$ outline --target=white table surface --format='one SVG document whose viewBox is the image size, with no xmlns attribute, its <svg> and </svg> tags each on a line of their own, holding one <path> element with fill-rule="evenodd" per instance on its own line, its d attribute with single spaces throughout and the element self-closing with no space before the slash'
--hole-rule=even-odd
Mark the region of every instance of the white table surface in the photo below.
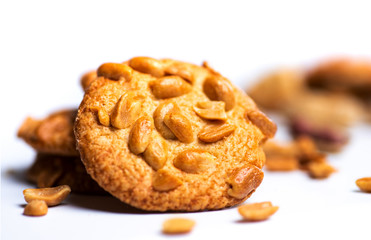
<svg viewBox="0 0 371 240">
<path fill-rule="evenodd" d="M 55 110 L 68 107 L 77 107 L 83 95 L 78 82 L 79 77 L 86 71 L 95 68 L 104 62 L 121 62 L 134 56 L 143 55 L 159 58 L 164 57 L 199 63 L 205 60 L 240 87 L 245 89 L 264 73 L 282 66 L 308 66 L 327 57 L 342 55 L 371 58 L 370 3 L 354 1 L 343 3 L 337 1 L 300 3 L 296 1 L 223 2 L 215 1 L 137 1 L 133 2 L 95 1 L 8 1 L 0 3 L 1 126 L 1 239 L 165 239 L 169 238 L 212 239 L 230 238 L 249 239 L 371 239 L 371 195 L 360 192 L 355 184 L 356 179 L 371 175 L 371 125 L 358 125 L 351 129 L 351 141 L 341 153 L 329 156 L 329 160 L 339 171 L 326 180 L 311 180 L 304 172 L 278 173 L 265 172 L 264 182 L 247 202 L 271 201 L 281 209 L 267 221 L 251 223 L 242 222 L 236 208 L 208 212 L 190 213 L 145 213 L 129 207 L 112 197 L 97 197 L 72 194 L 62 205 L 50 208 L 45 217 L 27 217 L 22 215 L 24 204 L 22 190 L 33 186 L 24 180 L 24 171 L 32 162 L 35 155 L 34 151 L 16 137 L 16 131 L 26 116 L 42 117 Z M 179 215 L 193 219 L 198 223 L 190 234 L 174 237 L 161 235 L 161 225 L 166 218 Z M 285 128 L 279 121 L 279 132 L 276 139 L 289 139 Z"/>
</svg>

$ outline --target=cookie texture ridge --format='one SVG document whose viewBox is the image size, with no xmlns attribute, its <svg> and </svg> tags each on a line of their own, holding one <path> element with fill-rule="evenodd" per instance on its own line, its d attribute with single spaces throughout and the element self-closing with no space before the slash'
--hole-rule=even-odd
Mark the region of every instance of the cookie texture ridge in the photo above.
<svg viewBox="0 0 371 240">
<path fill-rule="evenodd" d="M 262 168 L 266 159 L 261 147 L 262 142 L 274 135 L 276 125 L 261 112 L 250 98 L 227 79 L 212 69 L 205 63 L 201 66 L 169 59 L 159 60 L 147 57 L 137 57 L 123 63 L 105 63 L 98 70 L 98 78 L 91 83 L 79 107 L 74 129 L 78 148 L 87 171 L 100 186 L 123 202 L 144 210 L 163 211 L 171 210 L 182 211 L 197 211 L 211 209 L 219 209 L 235 205 L 242 202 L 250 196 L 260 184 L 263 178 Z M 103 122 L 99 112 L 106 112 Z"/>
</svg>

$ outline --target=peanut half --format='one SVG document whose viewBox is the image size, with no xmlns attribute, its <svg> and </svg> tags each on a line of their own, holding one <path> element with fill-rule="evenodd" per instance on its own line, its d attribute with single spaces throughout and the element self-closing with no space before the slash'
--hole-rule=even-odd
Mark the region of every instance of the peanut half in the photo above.
<svg viewBox="0 0 371 240">
<path fill-rule="evenodd" d="M 247 164 L 247 165 L 236 169 L 230 174 L 226 181 L 231 187 L 227 192 L 230 196 L 238 199 L 242 199 L 249 195 L 253 191 L 259 186 L 263 179 L 264 174 L 259 168 L 251 164 Z"/>
<path fill-rule="evenodd" d="M 136 58 L 132 58 L 129 62 L 129 65 L 134 69 L 140 72 L 150 74 L 154 76 L 155 77 L 161 77 L 165 75 L 162 63 L 159 61 L 155 59 L 147 57 L 134 57 Z"/>
<path fill-rule="evenodd" d="M 111 123 L 115 128 L 122 129 L 129 127 L 138 117 L 140 114 L 141 103 L 140 98 L 141 100 L 142 96 L 133 92 L 127 92 L 121 96 L 119 100 L 116 104 L 114 109 L 111 115 Z"/>
<path fill-rule="evenodd" d="M 311 162 L 307 164 L 308 174 L 309 172 L 310 177 L 318 179 L 322 179 L 327 178 L 333 173 L 337 171 L 330 165 L 325 162 Z"/>
<path fill-rule="evenodd" d="M 215 169 L 215 159 L 216 157 L 205 151 L 197 149 L 190 149 L 182 152 L 175 158 L 173 163 L 175 167 L 185 172 L 190 173 L 201 173 L 207 171 L 211 171 Z"/>
<path fill-rule="evenodd" d="M 128 141 L 129 148 L 134 154 L 138 154 L 143 153 L 146 149 L 150 141 L 151 135 L 153 128 L 153 124 L 152 120 L 153 119 L 148 116 L 144 116 L 140 118 L 134 123 L 134 124 L 130 132 L 129 137 L 129 143 Z"/>
<path fill-rule="evenodd" d="M 29 203 L 34 200 L 41 200 L 45 201 L 48 206 L 54 206 L 59 204 L 68 196 L 71 191 L 71 188 L 67 185 L 56 186 L 58 187 L 48 188 L 30 189 L 26 189 L 23 191 L 24 197 L 26 202 Z"/>
<path fill-rule="evenodd" d="M 185 94 L 191 91 L 193 89 L 192 88 L 189 83 L 186 82 L 181 78 L 177 76 L 166 76 L 153 81 L 149 84 L 152 90 L 153 95 L 157 98 L 161 99 L 177 97 Z"/>
<path fill-rule="evenodd" d="M 178 112 L 180 111 L 178 106 L 174 103 L 169 101 L 165 101 L 158 106 L 154 112 L 153 117 L 155 126 L 159 133 L 166 139 L 175 139 L 176 137 L 172 131 L 168 128 L 164 122 L 164 119 L 166 115 L 172 112 Z"/>
<path fill-rule="evenodd" d="M 97 73 L 98 77 L 104 77 L 113 80 L 119 80 L 123 78 L 128 81 L 130 81 L 133 71 L 128 65 L 117 63 L 104 63 L 98 68 Z"/>
<path fill-rule="evenodd" d="M 356 181 L 356 185 L 360 188 L 361 191 L 371 193 L 371 177 L 364 177 L 366 178 L 361 178 Z"/>
<path fill-rule="evenodd" d="M 194 83 L 196 81 L 196 77 L 192 68 L 192 66 L 184 64 L 185 63 L 179 63 L 173 62 L 165 68 L 165 73 L 169 75 L 173 75 L 178 76 L 190 82 L 190 83 Z"/>
<path fill-rule="evenodd" d="M 169 191 L 174 189 L 182 185 L 182 181 L 177 177 L 173 175 L 168 171 L 163 169 L 159 169 L 153 176 L 152 183 L 153 188 L 158 191 Z"/>
<path fill-rule="evenodd" d="M 167 146 L 164 140 L 160 137 L 151 140 L 143 155 L 145 161 L 155 170 L 157 170 L 163 167 L 166 162 L 167 158 Z"/>
<path fill-rule="evenodd" d="M 276 124 L 265 115 L 265 114 L 258 110 L 249 110 L 247 111 L 246 112 L 246 118 L 250 120 L 254 125 L 258 127 L 265 136 L 269 138 L 273 138 L 277 130 L 277 128 Z"/>
<path fill-rule="evenodd" d="M 162 228 L 163 233 L 168 234 L 178 234 L 187 233 L 191 231 L 195 225 L 195 221 L 189 219 L 183 218 L 173 218 L 166 220 L 163 224 L 163 230 Z"/>
<path fill-rule="evenodd" d="M 216 76 L 210 76 L 204 81 L 203 88 L 204 93 L 205 93 L 210 100 L 218 101 L 222 101 L 225 102 L 225 110 L 227 111 L 231 110 L 234 107 L 235 103 L 235 99 L 233 91 L 233 89 L 227 80 L 223 79 L 222 77 Z"/>
<path fill-rule="evenodd" d="M 41 200 L 33 200 L 29 202 L 24 209 L 24 215 L 31 216 L 42 216 L 46 215 L 48 211 L 48 207 L 45 201 Z"/>
<path fill-rule="evenodd" d="M 271 216 L 277 211 L 279 207 L 277 206 L 273 206 L 271 202 L 261 202 L 259 203 L 246 204 L 240 207 L 239 206 L 238 211 L 243 218 L 248 221 L 260 221 L 268 219 Z"/>
<path fill-rule="evenodd" d="M 229 124 L 223 124 L 218 123 L 220 124 L 213 124 L 207 125 L 199 132 L 198 137 L 201 141 L 208 143 L 211 143 L 216 142 L 223 139 L 223 138 L 227 137 L 235 131 L 236 127 L 235 125 Z"/>
<path fill-rule="evenodd" d="M 211 120 L 223 120 L 223 121 L 227 119 L 227 116 L 225 112 L 225 103 L 222 101 L 209 101 L 207 102 L 198 102 L 197 107 L 194 107 L 194 110 L 198 116 L 204 119 Z"/>
<path fill-rule="evenodd" d="M 164 121 L 165 125 L 169 128 L 178 139 L 180 141 L 185 143 L 189 143 L 193 141 L 194 139 L 192 127 L 190 120 L 181 114 L 177 112 L 171 112 L 164 117 Z"/>
</svg>

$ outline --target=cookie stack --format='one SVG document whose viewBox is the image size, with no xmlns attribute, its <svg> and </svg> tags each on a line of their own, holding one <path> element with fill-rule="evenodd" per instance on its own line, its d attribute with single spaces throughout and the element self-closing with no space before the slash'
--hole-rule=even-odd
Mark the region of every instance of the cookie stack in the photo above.
<svg viewBox="0 0 371 240">
<path fill-rule="evenodd" d="M 38 151 L 38 158 L 29 173 L 30 179 L 36 181 L 39 187 L 58 184 L 66 184 L 67 175 L 75 174 L 83 178 L 77 185 L 89 186 L 89 192 L 102 192 L 101 188 L 123 202 L 144 210 L 165 211 L 169 210 L 196 211 L 210 209 L 219 209 L 238 204 L 249 198 L 262 181 L 265 156 L 261 146 L 268 138 L 272 138 L 276 131 L 276 125 L 259 110 L 251 99 L 228 80 L 212 69 L 205 63 L 201 66 L 168 59 L 158 60 L 146 57 L 137 57 L 123 63 L 106 63 L 101 65 L 96 72 L 89 73 L 82 78 L 85 95 L 75 116 L 75 111 L 64 111 L 54 114 L 41 121 L 28 118 L 21 127 L 18 135 Z M 70 165 L 69 171 L 65 166 L 67 161 Z"/>
</svg>

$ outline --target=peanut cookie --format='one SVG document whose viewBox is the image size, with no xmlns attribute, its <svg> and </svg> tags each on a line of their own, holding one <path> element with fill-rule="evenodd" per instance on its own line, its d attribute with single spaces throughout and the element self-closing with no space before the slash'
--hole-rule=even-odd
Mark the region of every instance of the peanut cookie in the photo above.
<svg viewBox="0 0 371 240">
<path fill-rule="evenodd" d="M 79 156 L 79 153 L 76 149 L 76 143 L 73 130 L 73 126 L 76 114 L 76 109 L 70 110 L 64 110 L 56 112 L 41 120 L 36 119 L 29 117 L 22 124 L 18 131 L 18 137 L 21 138 L 38 152 L 48 154 L 53 154 L 67 156 Z"/>
<path fill-rule="evenodd" d="M 106 63 L 100 66 L 97 71 L 98 77 L 87 90 L 78 112 L 75 124 L 75 133 L 82 160 L 89 174 L 107 191 L 122 201 L 140 209 L 161 211 L 172 210 L 195 211 L 207 209 L 219 209 L 237 204 L 248 198 L 260 184 L 263 178 L 262 167 L 266 158 L 260 144 L 275 135 L 276 125 L 261 112 L 252 100 L 230 82 L 205 64 L 201 67 L 191 64 L 168 59 L 158 60 L 145 57 L 136 57 L 125 63 Z"/>
<path fill-rule="evenodd" d="M 81 161 L 79 157 L 70 157 L 53 155 L 43 154 L 38 154 L 33 165 L 29 169 L 27 173 L 27 177 L 29 181 L 36 183 L 37 187 L 43 188 L 48 187 L 52 187 L 60 185 L 69 185 L 73 192 L 77 193 L 92 194 L 106 194 L 106 192 L 87 174 L 84 166 Z"/>
</svg>

